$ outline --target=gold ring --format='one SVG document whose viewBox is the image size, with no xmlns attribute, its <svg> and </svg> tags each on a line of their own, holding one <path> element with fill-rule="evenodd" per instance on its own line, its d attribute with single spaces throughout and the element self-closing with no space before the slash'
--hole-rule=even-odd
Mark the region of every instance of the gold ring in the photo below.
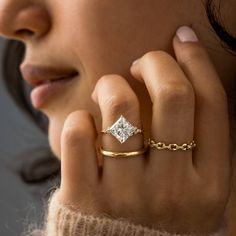
<svg viewBox="0 0 236 236">
<path fill-rule="evenodd" d="M 117 157 L 117 158 L 121 157 L 125 158 L 123 157 L 131 157 L 145 154 L 148 149 L 148 147 L 145 147 L 141 149 L 136 151 L 124 152 L 116 152 L 103 150 L 102 146 L 101 148 L 100 146 L 100 153 L 105 156 L 112 157 Z"/>
<path fill-rule="evenodd" d="M 167 144 L 163 142 L 156 142 L 153 140 L 149 138 L 148 142 L 148 146 L 152 148 L 155 148 L 159 150 L 167 149 L 168 150 L 175 151 L 180 150 L 185 151 L 190 150 L 196 147 L 197 146 L 194 140 L 188 143 L 186 143 L 179 145 L 174 143 L 170 144 Z"/>
</svg>

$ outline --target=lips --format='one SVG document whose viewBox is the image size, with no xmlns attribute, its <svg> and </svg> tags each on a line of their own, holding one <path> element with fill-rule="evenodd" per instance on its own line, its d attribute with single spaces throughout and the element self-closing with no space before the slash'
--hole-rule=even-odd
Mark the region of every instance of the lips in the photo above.
<svg viewBox="0 0 236 236">
<path fill-rule="evenodd" d="M 22 64 L 20 67 L 21 72 L 24 79 L 28 84 L 34 87 L 44 83 L 52 82 L 56 80 L 60 80 L 77 76 L 79 72 L 71 68 L 60 68 L 45 66 L 34 65 L 28 64 Z"/>
<path fill-rule="evenodd" d="M 69 68 L 42 66 L 27 64 L 21 64 L 20 68 L 23 78 L 27 83 L 33 87 L 33 89 L 31 92 L 31 97 L 32 105 L 37 109 L 41 108 L 51 97 L 60 91 L 66 88 L 67 84 L 73 79 L 79 75 L 78 71 L 71 68 Z"/>
</svg>

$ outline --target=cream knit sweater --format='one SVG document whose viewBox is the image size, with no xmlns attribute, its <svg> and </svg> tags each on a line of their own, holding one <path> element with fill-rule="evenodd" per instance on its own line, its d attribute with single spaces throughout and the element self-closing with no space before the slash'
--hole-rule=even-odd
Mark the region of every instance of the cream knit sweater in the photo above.
<svg viewBox="0 0 236 236">
<path fill-rule="evenodd" d="M 140 225 L 136 225 L 123 220 L 116 220 L 106 217 L 95 217 L 91 215 L 86 215 L 68 208 L 61 203 L 59 201 L 57 197 L 57 191 L 52 196 L 49 202 L 48 210 L 48 214 L 45 223 L 44 229 L 40 230 L 34 230 L 27 234 L 29 236 L 226 236 L 226 230 L 225 226 L 223 227 L 217 232 L 210 234 L 171 234 L 167 232 L 149 228 Z"/>
</svg>

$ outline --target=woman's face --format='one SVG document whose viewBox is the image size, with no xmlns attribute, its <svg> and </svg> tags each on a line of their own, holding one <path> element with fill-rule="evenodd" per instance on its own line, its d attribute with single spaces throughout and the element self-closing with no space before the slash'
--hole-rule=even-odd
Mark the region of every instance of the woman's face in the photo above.
<svg viewBox="0 0 236 236">
<path fill-rule="evenodd" d="M 140 98 L 143 113 L 144 125 L 149 122 L 148 112 L 151 108 L 151 104 L 143 84 L 134 81 L 129 73 L 129 67 L 134 60 L 151 50 L 165 50 L 174 56 L 172 50 L 172 38 L 177 28 L 182 25 L 191 25 L 197 32 L 201 40 L 211 44 L 214 40 L 213 35 L 209 30 L 208 22 L 205 16 L 204 7 L 198 0 L 185 0 L 181 1 L 165 0 L 88 0 L 55 1 L 49 0 L 35 1 L 25 0 L 1 0 L 0 7 L 0 32 L 5 36 L 20 40 L 25 43 L 26 49 L 24 64 L 33 64 L 45 66 L 72 68 L 80 73 L 75 77 L 72 83 L 41 106 L 37 108 L 47 115 L 49 122 L 49 139 L 51 147 L 56 156 L 60 157 L 60 136 L 65 119 L 73 110 L 86 109 L 90 111 L 96 120 L 97 129 L 100 130 L 100 116 L 98 108 L 91 100 L 91 94 L 98 78 L 106 74 L 119 74 L 125 77 Z M 219 57 L 214 57 L 216 64 Z M 216 42 L 213 47 L 217 46 Z M 227 69 L 226 66 L 221 68 Z"/>
</svg>

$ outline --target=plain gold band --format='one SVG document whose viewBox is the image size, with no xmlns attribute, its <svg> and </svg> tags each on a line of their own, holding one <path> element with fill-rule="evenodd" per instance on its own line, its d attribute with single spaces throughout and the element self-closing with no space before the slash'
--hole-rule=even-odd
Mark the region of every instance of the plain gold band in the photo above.
<svg viewBox="0 0 236 236">
<path fill-rule="evenodd" d="M 115 152 L 103 150 L 101 146 L 100 148 L 100 153 L 105 156 L 112 157 L 118 157 L 116 158 L 121 157 L 130 157 L 142 155 L 148 150 L 148 147 L 143 147 L 145 148 L 136 151 L 124 152 Z"/>
</svg>

